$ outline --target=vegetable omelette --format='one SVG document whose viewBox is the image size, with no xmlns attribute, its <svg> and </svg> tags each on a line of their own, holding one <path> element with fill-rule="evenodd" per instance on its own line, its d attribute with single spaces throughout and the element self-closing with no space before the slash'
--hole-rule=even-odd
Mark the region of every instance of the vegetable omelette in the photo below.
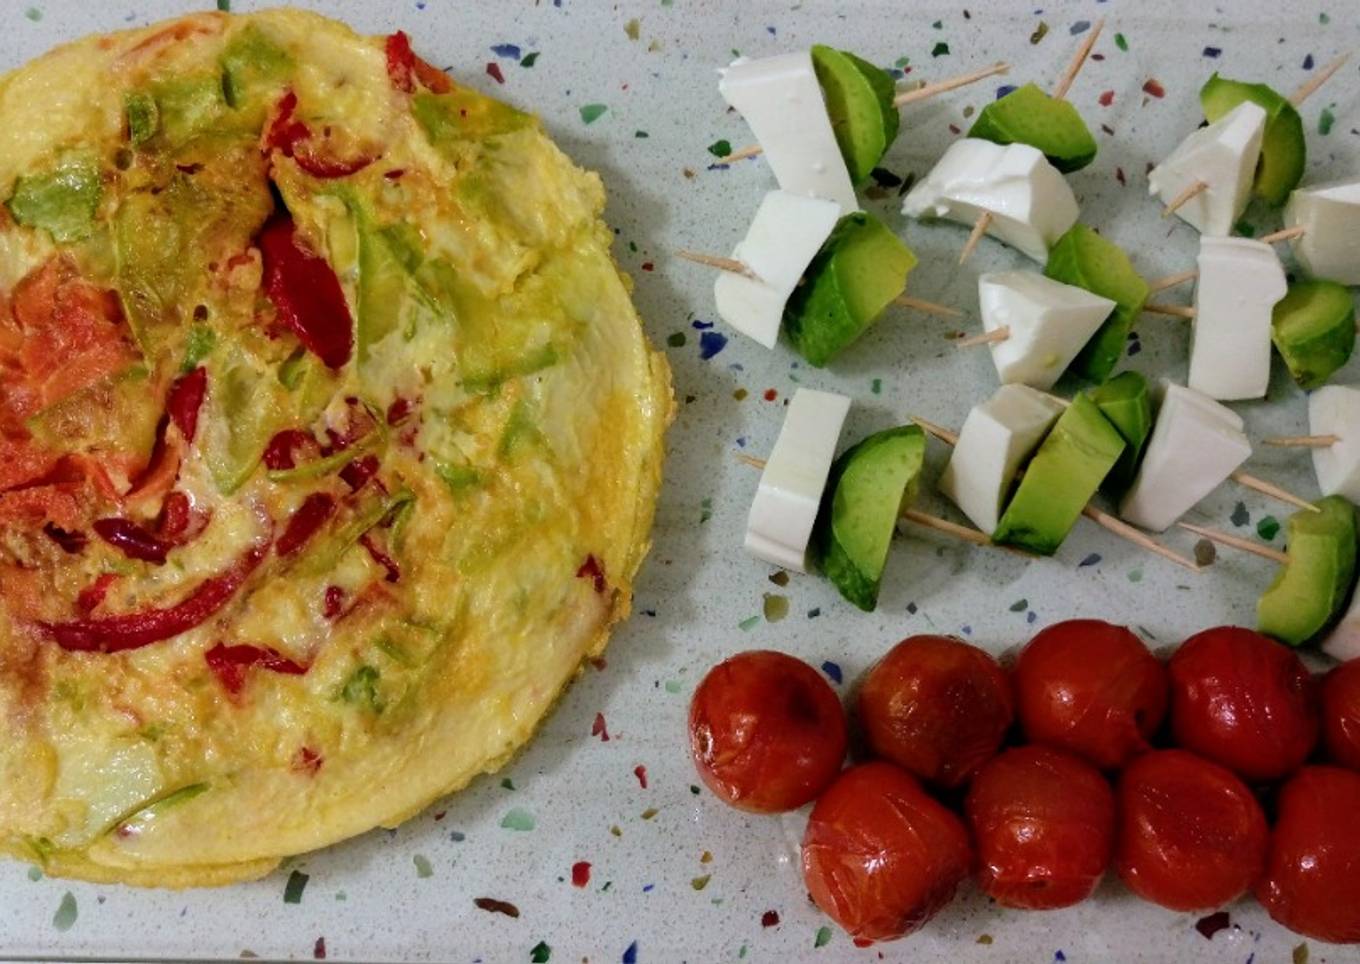
<svg viewBox="0 0 1360 964">
<path fill-rule="evenodd" d="M 0 78 L 0 456 L 0 852 L 41 864 L 51 874 L 155 886 L 209 885 L 262 876 L 283 859 L 404 818 L 503 762 L 525 741 L 584 659 L 603 650 L 612 624 L 627 615 L 631 582 L 647 549 L 672 398 L 667 365 L 649 346 L 611 253 L 600 180 L 562 156 L 533 117 L 461 86 L 414 55 L 405 34 L 369 39 L 320 16 L 283 9 L 245 16 L 211 13 L 73 43 Z"/>
</svg>

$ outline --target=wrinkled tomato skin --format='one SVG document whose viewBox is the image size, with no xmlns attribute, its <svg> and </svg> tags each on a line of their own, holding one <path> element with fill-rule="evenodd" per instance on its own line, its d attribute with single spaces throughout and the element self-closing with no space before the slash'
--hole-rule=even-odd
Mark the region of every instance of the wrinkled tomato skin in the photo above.
<svg viewBox="0 0 1360 964">
<path fill-rule="evenodd" d="M 892 761 L 928 783 L 950 789 L 960 786 L 984 763 L 995 755 L 1014 717 L 1013 701 L 1008 678 L 991 654 L 952 637 L 925 635 L 907 638 L 891 649 L 868 673 L 859 692 L 858 715 L 870 747 L 876 755 Z"/>
<path fill-rule="evenodd" d="M 805 884 L 814 902 L 859 943 L 892 940 L 916 931 L 949 902 L 972 868 L 973 855 L 967 829 L 956 815 L 928 795 L 912 775 L 887 762 L 873 762 L 848 769 L 821 795 L 811 813 L 802 845 L 802 860 Z"/>
<path fill-rule="evenodd" d="M 1245 893 L 1260 875 L 1265 861 L 1269 829 L 1262 808 L 1249 788 L 1232 770 L 1183 750 L 1163 750 L 1146 754 L 1133 761 L 1120 776 L 1118 787 L 1119 820 L 1115 864 L 1122 881 L 1140 898 L 1177 911 L 1202 911 L 1222 907 Z"/>
<path fill-rule="evenodd" d="M 1020 652 L 1014 672 L 1018 718 L 1029 741 L 1071 751 L 1106 770 L 1116 769 L 1136 755 L 1149 749 L 1149 739 L 1165 716 L 1167 701 L 1166 669 L 1129 629 L 1097 620 L 1073 620 L 1052 625 L 1036 635 Z"/>
<path fill-rule="evenodd" d="M 692 754 L 701 778 L 714 794 L 733 807 L 753 812 L 772 813 L 795 809 L 814 799 L 839 773 L 848 742 L 845 713 L 835 692 L 816 670 L 794 657 L 769 650 L 743 652 L 713 667 L 698 686 L 690 706 L 689 725 Z"/>
<path fill-rule="evenodd" d="M 1320 726 L 1316 684 L 1295 651 L 1261 634 L 1240 627 L 1220 627 L 1199 633 L 1184 642 L 1170 660 L 1172 732 L 1177 745 L 1230 768 L 1250 782 L 1272 781 L 1287 776 L 1303 764 L 1318 741 Z"/>
<path fill-rule="evenodd" d="M 1360 660 L 1355 660 L 1332 669 L 1323 680 L 1321 700 L 1324 742 L 1329 757 L 1333 762 L 1360 772 Z"/>
<path fill-rule="evenodd" d="M 1112 858 L 1116 818 L 1114 793 L 1102 773 L 1079 756 L 1047 747 L 1033 745 L 1010 749 L 986 763 L 972 780 L 964 807 L 978 853 L 978 882 L 980 889 L 1002 905 L 1018 909 L 1045 910 L 1071 906 L 1089 897 L 1098 885 Z"/>
<path fill-rule="evenodd" d="M 1276 922 L 1304 936 L 1334 943 L 1360 943 L 1360 774 L 1332 766 L 1311 766 L 1302 769 L 1280 790 L 1266 870 L 1255 889 L 1256 897 Z"/>
</svg>

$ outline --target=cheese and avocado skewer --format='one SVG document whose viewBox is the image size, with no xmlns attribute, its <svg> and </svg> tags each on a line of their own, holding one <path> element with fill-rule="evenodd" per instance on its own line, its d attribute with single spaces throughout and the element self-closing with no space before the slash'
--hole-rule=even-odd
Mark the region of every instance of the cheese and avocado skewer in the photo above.
<svg viewBox="0 0 1360 964">
<path fill-rule="evenodd" d="M 1244 101 L 1207 126 L 1199 128 L 1187 136 L 1166 159 L 1148 173 L 1148 191 L 1164 201 L 1163 217 L 1173 212 L 1205 235 L 1226 236 L 1230 234 L 1247 206 L 1261 153 L 1262 141 L 1267 122 L 1267 110 L 1254 102 Z"/>
<path fill-rule="evenodd" d="M 1125 440 L 1126 448 L 1105 480 L 1102 489 L 1113 494 L 1122 494 L 1132 482 L 1141 462 L 1145 446 L 1152 430 L 1153 418 L 1150 395 L 1145 377 L 1135 371 L 1125 371 L 1106 382 L 1089 390 L 1087 394 Z"/>
<path fill-rule="evenodd" d="M 1286 205 L 1283 218 L 1286 226 L 1300 228 L 1300 232 L 1292 241 L 1293 254 L 1309 277 L 1349 285 L 1360 285 L 1360 179 L 1324 183 L 1294 190 Z"/>
<path fill-rule="evenodd" d="M 821 86 L 827 111 L 835 137 L 853 184 L 863 184 L 898 135 L 900 118 L 894 102 L 896 87 L 894 79 L 884 70 L 849 52 L 818 44 L 810 48 L 813 67 Z"/>
<path fill-rule="evenodd" d="M 1315 503 L 1319 512 L 1296 512 L 1287 522 L 1287 560 L 1257 603 L 1258 630 L 1290 645 L 1300 645 L 1314 638 L 1334 622 L 1349 598 L 1355 581 L 1356 549 L 1356 518 L 1354 505 L 1340 496 L 1327 496 Z"/>
<path fill-rule="evenodd" d="M 1261 241 L 1242 238 L 1223 238 L 1201 235 L 1189 367 L 1187 383 L 1192 388 L 1217 400 L 1239 400 L 1263 398 L 1269 385 L 1273 307 L 1288 292 L 1284 269 L 1270 244 Z"/>
<path fill-rule="evenodd" d="M 1353 296 L 1349 289 L 1337 282 L 1320 280 L 1299 280 L 1289 286 L 1286 295 L 1274 305 L 1271 324 L 1271 339 L 1290 373 L 1302 389 L 1313 390 L 1323 386 L 1329 377 L 1347 362 L 1354 348 L 1356 333 L 1356 320 Z"/>
<path fill-rule="evenodd" d="M 1301 118 L 1294 104 L 1265 84 L 1244 82 L 1228 79 L 1214 73 L 1200 89 L 1200 99 L 1206 119 L 1213 124 L 1245 102 L 1250 102 L 1265 112 L 1264 123 L 1260 144 L 1259 162 L 1254 174 L 1253 193 L 1270 205 L 1277 206 L 1283 204 L 1302 177 L 1306 158 L 1306 146 Z"/>
<path fill-rule="evenodd" d="M 1027 83 L 985 106 L 966 135 L 1003 145 L 1015 143 L 1027 144 L 1041 150 L 1050 163 L 1060 172 L 1069 173 L 1086 167 L 1096 156 L 1098 146 L 1075 106 L 1059 97 L 1052 96 L 1033 83 Z"/>
<path fill-rule="evenodd" d="M 1309 435 L 1268 438 L 1263 441 L 1267 445 L 1311 448 L 1313 465 L 1319 488 L 1324 496 L 1339 495 L 1353 502 L 1360 500 L 1360 387 L 1349 385 L 1328 385 L 1311 392 L 1308 399 Z"/>
</svg>

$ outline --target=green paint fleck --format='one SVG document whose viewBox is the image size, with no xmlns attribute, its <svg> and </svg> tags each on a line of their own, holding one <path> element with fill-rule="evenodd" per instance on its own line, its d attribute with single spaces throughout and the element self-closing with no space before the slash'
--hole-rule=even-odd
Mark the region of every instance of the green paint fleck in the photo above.
<svg viewBox="0 0 1360 964">
<path fill-rule="evenodd" d="M 37 882 L 43 878 L 43 874 L 40 868 L 34 866 L 28 867 L 28 878 L 30 881 Z"/>
<path fill-rule="evenodd" d="M 932 27 L 937 30 L 942 29 L 943 25 L 942 20 L 937 20 L 932 23 Z"/>
<path fill-rule="evenodd" d="M 830 928 L 824 925 L 817 930 L 814 941 L 814 948 L 819 948 L 828 944 L 832 937 L 832 932 Z"/>
<path fill-rule="evenodd" d="M 681 693 L 681 683 L 677 680 L 667 680 L 664 684 L 664 688 L 666 692 L 673 695 Z"/>
<path fill-rule="evenodd" d="M 1323 108 L 1320 114 L 1318 124 L 1318 133 L 1324 136 L 1328 135 L 1334 125 L 1336 118 L 1331 106 Z"/>
<path fill-rule="evenodd" d="M 667 341 L 668 346 L 674 348 L 679 348 L 685 346 L 687 342 L 686 334 L 682 331 L 677 331 L 668 336 Z"/>
<path fill-rule="evenodd" d="M 1032 45 L 1036 45 L 1042 41 L 1049 31 L 1049 26 L 1045 21 L 1041 20 L 1036 28 L 1029 37 L 1029 41 Z"/>
<path fill-rule="evenodd" d="M 58 931 L 65 932 L 70 930 L 77 920 L 78 914 L 78 908 L 76 899 L 72 893 L 68 891 L 63 895 L 58 908 L 53 917 L 53 925 Z"/>
<path fill-rule="evenodd" d="M 1257 526 L 1258 535 L 1262 538 L 1268 541 L 1273 540 L 1280 530 L 1280 523 L 1275 517 L 1268 515 L 1258 521 Z"/>
<path fill-rule="evenodd" d="M 1143 577 L 1143 570 L 1140 568 L 1134 568 L 1127 573 L 1128 580 L 1132 583 L 1137 583 L 1142 581 Z"/>
<path fill-rule="evenodd" d="M 1329 15 L 1325 12 L 1321 12 L 1319 15 L 1319 24 L 1326 25 L 1330 23 L 1330 19 Z"/>
<path fill-rule="evenodd" d="M 301 904 L 303 893 L 310 879 L 309 875 L 294 869 L 290 874 L 286 883 L 283 898 L 284 903 L 291 904 Z"/>
<path fill-rule="evenodd" d="M 26 18 L 33 22 L 40 22 L 43 18 L 43 12 L 40 8 L 31 6 L 25 12 Z"/>
<path fill-rule="evenodd" d="M 692 877 L 691 884 L 692 889 L 696 891 L 701 891 L 705 889 L 711 878 L 711 874 L 707 874 L 693 878 Z"/>
<path fill-rule="evenodd" d="M 624 29 L 626 34 L 631 41 L 638 41 L 640 34 L 640 21 L 636 18 L 632 18 L 625 24 Z"/>
<path fill-rule="evenodd" d="M 1115 43 L 1119 50 L 1126 52 L 1128 51 L 1129 47 L 1127 40 L 1122 33 L 1116 33 L 1114 38 Z"/>
<path fill-rule="evenodd" d="M 977 939 L 976 943 L 982 945 L 991 945 L 994 941 L 993 937 L 989 934 L 982 934 Z"/>
<path fill-rule="evenodd" d="M 217 0 L 216 5 L 218 10 L 222 12 L 231 12 L 231 0 Z"/>
<path fill-rule="evenodd" d="M 698 785 L 690 785 L 690 790 L 693 795 L 700 795 L 701 791 Z"/>
<path fill-rule="evenodd" d="M 506 777 L 502 779 L 500 784 L 503 789 L 510 791 L 515 791 L 516 788 L 511 778 Z"/>
<path fill-rule="evenodd" d="M 732 152 L 732 148 L 730 142 L 725 139 L 718 139 L 706 149 L 717 158 L 727 158 Z"/>
<path fill-rule="evenodd" d="M 1310 954 L 1308 944 L 1305 942 L 1294 947 L 1292 951 L 1292 960 L 1293 964 L 1308 964 Z"/>
<path fill-rule="evenodd" d="M 522 68 L 532 68 L 535 64 L 540 55 L 540 51 L 533 51 L 524 55 L 519 63 Z"/>
<path fill-rule="evenodd" d="M 588 125 L 593 123 L 607 111 L 607 106 L 599 103 L 593 103 L 582 106 L 579 110 L 580 116 L 583 123 Z"/>
<path fill-rule="evenodd" d="M 634 241 L 629 241 L 628 244 L 630 252 L 637 253 L 639 249 Z"/>
<path fill-rule="evenodd" d="M 701 512 L 700 524 L 704 524 L 712 518 L 712 507 L 713 503 L 711 498 L 705 498 L 700 502 Z"/>
<path fill-rule="evenodd" d="M 789 611 L 789 598 L 780 594 L 766 593 L 763 596 L 763 615 L 767 622 L 774 623 L 781 621 L 786 617 Z"/>
<path fill-rule="evenodd" d="M 633 136 L 637 139 L 646 139 L 650 136 L 648 132 L 643 130 L 636 130 Z"/>
<path fill-rule="evenodd" d="M 1009 606 L 1009 610 L 1016 613 L 1025 612 L 1028 608 L 1028 599 L 1022 598 L 1013 603 Z"/>
<path fill-rule="evenodd" d="M 348 899 L 346 891 L 340 890 L 335 893 L 334 898 L 337 902 L 344 902 Z"/>
<path fill-rule="evenodd" d="M 882 386 L 882 378 L 874 378 L 871 382 L 871 392 L 876 395 L 881 394 Z"/>
<path fill-rule="evenodd" d="M 905 69 L 910 63 L 910 58 L 907 56 L 901 56 L 894 62 L 894 66 L 899 69 Z"/>
<path fill-rule="evenodd" d="M 950 52 L 949 46 L 946 42 L 940 41 L 935 44 L 931 52 L 931 56 L 934 58 L 944 55 L 948 55 Z"/>
<path fill-rule="evenodd" d="M 421 854 L 415 854 L 412 858 L 418 878 L 423 879 L 432 877 L 434 872 L 431 863 L 428 858 Z"/>
<path fill-rule="evenodd" d="M 532 831 L 535 827 L 535 818 L 527 811 L 520 808 L 511 808 L 503 817 L 500 824 L 501 828 L 522 832 Z"/>
<path fill-rule="evenodd" d="M 748 951 L 747 946 L 743 944 L 739 951 L 738 958 L 742 959 L 746 958 Z"/>
<path fill-rule="evenodd" d="M 738 625 L 741 630 L 745 631 L 749 631 L 761 622 L 761 616 L 752 616 L 741 621 Z"/>
<path fill-rule="evenodd" d="M 531 964 L 545 964 L 551 960 L 551 947 L 545 941 L 541 941 L 533 947 L 530 953 L 530 958 Z"/>
<path fill-rule="evenodd" d="M 612 880 L 610 881 L 606 881 L 600 889 L 601 893 L 607 892 L 612 886 Z"/>
</svg>

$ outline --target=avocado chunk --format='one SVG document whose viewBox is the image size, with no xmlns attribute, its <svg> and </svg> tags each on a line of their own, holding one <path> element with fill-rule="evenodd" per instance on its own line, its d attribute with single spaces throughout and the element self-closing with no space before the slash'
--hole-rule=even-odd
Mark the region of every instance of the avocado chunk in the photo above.
<svg viewBox="0 0 1360 964">
<path fill-rule="evenodd" d="M 1256 84 L 1226 79 L 1214 73 L 1200 90 L 1200 100 L 1206 119 L 1212 124 L 1247 99 L 1266 109 L 1267 115 L 1260 156 L 1253 186 L 1254 194 L 1273 206 L 1281 206 L 1301 180 L 1306 162 L 1306 146 L 1301 117 L 1289 100 L 1265 84 Z"/>
<path fill-rule="evenodd" d="M 1092 389 L 1087 393 L 1095 405 L 1117 430 L 1127 445 L 1102 487 L 1108 491 L 1118 494 L 1128 487 L 1136 474 L 1153 423 L 1150 397 L 1146 380 L 1139 372 L 1125 371 L 1103 384 Z"/>
<path fill-rule="evenodd" d="M 157 105 L 161 132 L 169 146 L 178 147 L 216 127 L 226 108 L 221 78 L 217 73 L 201 73 L 170 79 L 153 85 L 149 90 Z"/>
<path fill-rule="evenodd" d="M 925 451 L 924 432 L 915 425 L 892 428 L 869 436 L 842 454 L 832 466 L 826 491 L 812 537 L 812 550 L 818 566 L 847 600 L 866 612 L 875 608 L 887 554 L 901 509 L 913 499 Z"/>
<path fill-rule="evenodd" d="M 1026 144 L 1039 149 L 1060 172 L 1071 172 L 1086 167 L 1096 157 L 1097 145 L 1087 126 L 1074 106 L 1068 101 L 1055 99 L 1033 83 L 1028 83 L 985 106 L 978 115 L 967 136 L 986 140 L 1002 145 L 1017 143 Z"/>
<path fill-rule="evenodd" d="M 860 212 L 843 216 L 809 267 L 802 284 L 795 290 L 784 311 L 784 329 L 795 349 L 814 367 L 822 367 L 853 342 L 877 319 L 890 303 L 905 291 L 907 275 L 918 262 L 914 254 L 891 230 L 873 216 Z"/>
<path fill-rule="evenodd" d="M 1356 333 L 1354 303 L 1350 290 L 1341 284 L 1323 280 L 1304 280 L 1291 284 L 1285 297 L 1274 306 L 1272 318 L 1272 340 L 1294 379 L 1305 391 L 1319 387 L 1348 360 L 1354 347 Z"/>
<path fill-rule="evenodd" d="M 1149 294 L 1147 283 L 1134 268 L 1124 251 L 1089 227 L 1079 223 L 1072 226 L 1051 248 L 1045 271 L 1046 277 L 1080 287 L 1116 302 L 1115 309 L 1074 360 L 1068 370 L 1097 383 L 1105 382 L 1124 353 L 1129 332 L 1135 319 L 1142 311 Z"/>
<path fill-rule="evenodd" d="M 154 97 L 148 91 L 139 91 L 126 94 L 124 104 L 130 144 L 138 146 L 154 137 L 160 126 L 159 108 Z"/>
<path fill-rule="evenodd" d="M 1018 546 L 1042 555 L 1051 555 L 1058 549 L 1086 505 L 1118 461 L 1127 446 L 1121 435 L 1089 397 L 1079 394 L 1059 418 L 1029 464 L 993 535 L 994 541 Z"/>
<path fill-rule="evenodd" d="M 222 70 L 222 90 L 227 106 L 238 109 L 253 101 L 262 103 L 265 95 L 281 88 L 294 66 L 293 58 L 257 24 L 248 24 L 228 42 L 220 58 Z"/>
<path fill-rule="evenodd" d="M 850 53 L 819 44 L 810 48 L 813 66 L 822 89 L 830 121 L 853 183 L 857 185 L 865 181 L 897 136 L 901 118 L 894 103 L 895 83 L 887 72 Z"/>
<path fill-rule="evenodd" d="M 48 231 L 56 243 L 63 244 L 82 240 L 90 236 L 101 195 L 100 170 L 93 155 L 82 152 L 69 152 L 59 157 L 52 168 L 41 173 L 20 177 L 6 206 L 17 223 Z"/>
<path fill-rule="evenodd" d="M 1290 561 L 1282 566 L 1257 603 L 1258 630 L 1290 645 L 1299 645 L 1318 635 L 1333 622 L 1347 602 L 1354 583 L 1357 547 L 1355 508 L 1341 496 L 1329 496 L 1313 504 L 1321 511 L 1300 510 L 1291 516 L 1287 524 L 1287 553 Z"/>
</svg>

